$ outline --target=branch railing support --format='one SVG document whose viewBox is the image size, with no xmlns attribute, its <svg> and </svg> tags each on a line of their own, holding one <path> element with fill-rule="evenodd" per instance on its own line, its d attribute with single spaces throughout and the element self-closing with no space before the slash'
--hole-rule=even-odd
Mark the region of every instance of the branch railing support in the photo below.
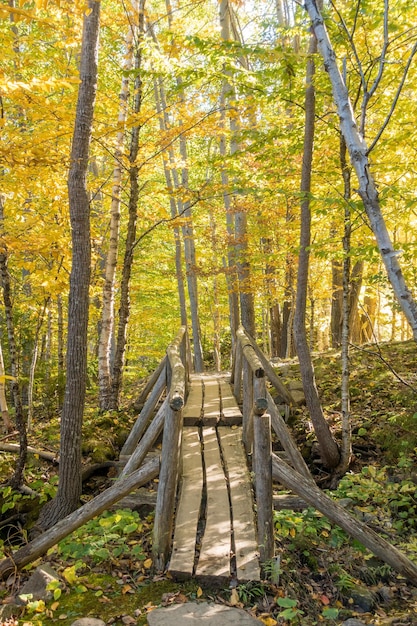
<svg viewBox="0 0 417 626">
<path fill-rule="evenodd" d="M 164 423 L 160 471 L 153 534 L 153 565 L 156 571 L 161 572 L 165 570 L 171 546 L 176 494 L 178 482 L 182 431 L 182 409 L 184 405 L 187 391 L 188 379 L 188 365 L 189 361 L 187 357 L 188 347 L 186 327 L 184 326 L 167 350 L 167 380 L 169 381 L 167 410 Z"/>
<path fill-rule="evenodd" d="M 265 412 L 268 407 L 265 379 L 265 371 L 260 360 L 252 346 L 244 329 L 240 327 L 236 333 L 236 355 L 242 354 L 242 376 L 235 369 L 234 380 L 235 388 L 243 382 L 243 403 L 242 407 L 243 423 L 242 427 L 244 444 L 248 454 L 252 453 L 254 476 L 254 482 L 257 505 L 257 527 L 261 566 L 274 557 L 273 511 L 271 423 L 269 414 Z"/>
</svg>

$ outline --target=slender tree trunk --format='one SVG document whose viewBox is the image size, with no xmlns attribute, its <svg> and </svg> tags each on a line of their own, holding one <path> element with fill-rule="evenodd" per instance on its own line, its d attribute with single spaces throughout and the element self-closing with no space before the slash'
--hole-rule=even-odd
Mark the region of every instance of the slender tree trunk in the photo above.
<svg viewBox="0 0 417 626">
<path fill-rule="evenodd" d="M 241 323 L 251 336 L 255 337 L 255 327 L 254 298 L 251 286 L 250 271 L 250 266 L 248 258 L 247 231 L 247 213 L 240 197 L 234 191 L 231 209 L 234 216 L 234 258 L 238 277 Z M 230 156 L 236 155 L 238 149 L 237 135 L 239 128 L 238 120 L 237 99 L 235 91 L 230 82 L 226 79 L 223 86 L 223 103 L 230 106 L 229 123 L 231 136 L 230 145 Z M 239 34 L 233 29 L 234 23 L 232 8 L 228 0 L 220 0 L 220 17 L 221 33 L 223 41 L 229 41 L 236 38 Z"/>
<path fill-rule="evenodd" d="M 6 390 L 5 382 L 6 378 L 4 366 L 3 355 L 1 344 L 0 345 L 0 411 L 1 411 L 4 429 L 8 433 L 13 432 L 13 425 L 11 421 L 7 404 L 6 393 L 5 388 Z"/>
<path fill-rule="evenodd" d="M 58 370 L 57 393 L 58 405 L 58 409 L 61 409 L 63 402 L 63 396 L 65 380 L 64 363 L 64 329 L 63 310 L 62 295 L 59 293 L 57 300 L 57 318 L 58 316 L 57 324 L 58 328 L 57 335 L 57 348 Z"/>
<path fill-rule="evenodd" d="M 72 240 L 72 264 L 70 280 L 66 366 L 66 387 L 61 422 L 59 481 L 57 496 L 42 509 L 38 524 L 43 529 L 48 528 L 73 511 L 79 506 L 82 491 L 81 470 L 81 435 L 85 400 L 87 357 L 87 341 L 91 260 L 90 221 L 90 204 L 86 178 L 87 174 L 97 80 L 100 1 L 90 0 L 89 5 L 90 12 L 84 16 L 80 71 L 81 82 L 79 87 L 71 154 L 71 161 L 68 178 L 68 187 Z"/>
<path fill-rule="evenodd" d="M 48 304 L 50 300 L 48 296 L 44 304 L 43 310 L 38 319 L 35 335 L 29 373 L 28 394 L 28 407 L 27 430 L 29 433 L 32 427 L 33 413 L 33 393 L 35 373 L 39 350 L 39 336 Z"/>
<path fill-rule="evenodd" d="M 331 314 L 331 321 L 330 325 L 331 333 L 331 344 L 332 348 L 336 348 L 340 347 L 342 339 L 342 328 L 343 306 L 343 289 L 342 285 L 343 281 L 343 262 L 341 262 L 339 258 L 332 258 L 331 266 L 332 270 L 332 291 Z M 334 238 L 337 230 L 333 227 L 330 234 L 331 238 Z"/>
<path fill-rule="evenodd" d="M 182 208 L 181 212 L 186 219 L 185 223 L 182 229 L 184 248 L 184 257 L 186 268 L 186 275 L 189 299 L 192 330 L 192 334 L 194 357 L 194 367 L 196 372 L 204 372 L 204 364 L 199 316 L 198 288 L 196 271 L 197 267 L 193 221 L 190 203 L 187 199 L 185 202 L 181 202 Z M 180 133 L 179 142 L 181 159 L 184 164 L 181 171 L 181 186 L 183 190 L 189 190 L 188 153 L 186 135 L 181 129 L 183 124 L 180 119 Z M 185 107 L 185 100 L 181 81 L 177 77 L 177 84 L 180 88 L 180 101 Z"/>
<path fill-rule="evenodd" d="M 349 347 L 350 325 L 349 327 L 351 298 L 350 296 L 351 276 L 351 215 L 350 211 L 351 187 L 351 169 L 348 164 L 346 158 L 346 145 L 342 135 L 340 138 L 340 160 L 344 185 L 345 212 L 343 246 L 344 255 L 343 264 L 343 280 L 342 323 L 341 346 L 341 363 L 342 367 L 341 390 L 341 407 L 342 417 L 341 421 L 342 437 L 340 452 L 340 461 L 335 473 L 340 476 L 344 474 L 348 469 L 350 464 L 352 453 L 351 420 L 350 422 L 350 392 L 349 388 L 350 376 Z"/>
<path fill-rule="evenodd" d="M 137 223 L 137 212 L 139 197 L 139 168 L 136 162 L 139 148 L 140 125 L 136 124 L 131 131 L 131 139 L 129 159 L 129 183 L 130 187 L 127 232 L 120 290 L 120 301 L 115 355 L 112 373 L 112 395 L 111 408 L 117 409 L 119 405 L 125 359 L 128 325 L 130 314 L 130 286 L 136 241 Z M 139 0 L 139 16 L 138 39 L 136 46 L 134 63 L 135 79 L 133 87 L 134 95 L 133 114 L 138 115 L 141 109 L 142 101 L 142 80 L 141 75 L 142 53 L 141 45 L 144 29 L 144 10 L 145 0 Z"/>
<path fill-rule="evenodd" d="M 324 64 L 332 85 L 333 95 L 338 111 L 342 133 L 344 137 L 352 165 L 355 170 L 359 183 L 359 188 L 358 192 L 361 197 L 385 267 L 387 275 L 400 306 L 410 325 L 415 340 L 417 341 L 417 305 L 405 281 L 401 267 L 398 260 L 398 252 L 393 247 L 381 209 L 377 190 L 369 161 L 367 144 L 358 129 L 346 86 L 336 61 L 336 56 L 328 35 L 323 19 L 317 6 L 315 0 L 305 0 L 305 6 L 312 22 L 312 26 L 318 42 L 318 48 L 324 60 Z"/>
<path fill-rule="evenodd" d="M 107 410 L 112 407 L 111 353 L 111 348 L 114 326 L 115 298 L 115 282 L 119 244 L 121 187 L 122 181 L 122 159 L 124 151 L 125 133 L 125 123 L 127 118 L 129 89 L 129 74 L 123 76 L 119 100 L 120 105 L 118 119 L 118 125 L 120 129 L 117 134 L 115 147 L 112 194 L 110 214 L 110 229 L 109 246 L 105 266 L 102 309 L 98 355 L 99 403 L 101 410 Z M 132 68 L 133 58 L 133 26 L 130 25 L 125 41 L 126 51 L 123 69 L 126 73 Z"/>
<path fill-rule="evenodd" d="M 187 326 L 187 313 L 185 291 L 182 261 L 182 251 L 179 227 L 173 229 L 174 234 L 175 248 L 175 262 L 181 324 L 183 326 Z M 168 158 L 164 153 L 163 158 L 163 164 L 166 183 L 170 196 L 170 206 L 171 218 L 178 216 L 179 212 L 175 195 L 175 190 L 174 173 L 176 172 L 175 163 L 175 157 L 172 146 L 168 146 Z M 169 127 L 165 90 L 161 79 L 154 79 L 154 88 L 156 108 L 159 119 L 159 124 L 161 131 L 166 132 Z"/>
<path fill-rule="evenodd" d="M 24 472 L 27 455 L 27 435 L 21 396 L 19 381 L 18 357 L 13 316 L 13 306 L 12 302 L 10 274 L 8 268 L 8 252 L 3 243 L 0 248 L 0 274 L 4 305 L 9 347 L 9 355 L 11 367 L 11 390 L 15 412 L 15 419 L 16 427 L 19 433 L 19 442 L 20 446 L 19 455 L 14 469 L 14 473 L 8 483 L 16 489 L 22 485 L 24 478 Z M 0 231 L 3 231 L 4 225 L 4 198 L 0 193 Z"/>
<path fill-rule="evenodd" d="M 315 69 L 313 55 L 316 51 L 316 41 L 314 35 L 311 35 L 307 68 L 305 106 L 306 113 L 301 185 L 302 200 L 301 205 L 301 219 L 300 248 L 297 280 L 296 307 L 294 319 L 294 337 L 300 368 L 306 402 L 318 441 L 323 462 L 328 467 L 332 468 L 338 465 L 340 457 L 338 447 L 324 416 L 315 382 L 314 371 L 306 335 L 306 309 L 309 263 L 309 251 L 311 240 L 311 218 L 310 209 L 311 175 L 313 151 L 315 108 L 315 91 L 313 83 L 313 78 Z"/>
</svg>

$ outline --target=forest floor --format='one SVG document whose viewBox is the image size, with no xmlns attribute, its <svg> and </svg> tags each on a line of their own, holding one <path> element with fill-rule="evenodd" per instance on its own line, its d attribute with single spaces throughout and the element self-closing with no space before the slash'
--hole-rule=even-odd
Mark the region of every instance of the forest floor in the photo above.
<svg viewBox="0 0 417 626">
<path fill-rule="evenodd" d="M 417 591 L 401 577 L 313 509 L 275 512 L 276 546 L 279 568 L 274 569 L 274 579 L 240 585 L 236 588 L 209 589 L 193 581 L 179 584 L 168 577 L 152 575 L 150 558 L 153 512 L 146 505 L 139 512 L 127 510 L 110 511 L 81 528 L 50 551 L 45 558 L 0 584 L 0 603 L 8 604 L 39 562 L 48 562 L 60 576 L 60 582 L 52 587 L 50 601 L 30 601 L 21 618 L 2 623 L 34 625 L 70 624 L 79 617 L 99 617 L 109 624 L 145 625 L 147 613 L 156 607 L 194 600 L 209 600 L 243 608 L 265 624 L 338 625 L 351 618 L 377 626 L 417 626 Z M 351 413 L 353 437 L 353 456 L 350 470 L 330 494 L 350 511 L 415 561 L 417 557 L 417 387 L 416 350 L 414 342 L 398 342 L 351 350 Z M 135 413 L 129 406 L 118 414 L 100 415 L 92 404 L 86 412 L 84 452 L 86 463 L 98 462 L 117 455 L 121 442 L 135 420 Z M 340 355 L 334 352 L 314 356 L 316 378 L 325 413 L 337 436 L 340 428 Z M 290 417 L 289 424 L 304 456 L 320 486 L 327 491 L 331 478 L 320 463 L 314 434 L 305 407 L 299 407 Z M 44 449 L 58 450 L 58 419 L 46 397 L 37 409 L 29 444 Z M 32 454 L 25 475 L 34 490 L 43 490 L 43 497 L 53 495 L 57 478 L 57 467 Z M 3 490 L 0 494 L 3 519 L 18 511 L 29 511 L 34 501 Z M 110 476 L 93 475 L 86 485 L 85 500 L 89 499 L 109 485 Z M 0 549 L 10 541 L 21 540 L 22 530 L 17 522 L 2 529 Z M 286 376 L 298 378 L 297 364 L 289 361 L 286 365 Z M 4 453 L 0 461 L 4 475 L 14 458 Z M 147 487 L 152 494 L 158 485 L 154 482 Z M 276 493 L 286 493 L 276 484 Z"/>
</svg>

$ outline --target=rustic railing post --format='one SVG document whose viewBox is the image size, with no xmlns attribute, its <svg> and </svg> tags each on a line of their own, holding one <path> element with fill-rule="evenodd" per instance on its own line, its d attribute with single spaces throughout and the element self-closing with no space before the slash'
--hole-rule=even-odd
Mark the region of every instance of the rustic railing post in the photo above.
<svg viewBox="0 0 417 626">
<path fill-rule="evenodd" d="M 243 357 L 243 438 L 247 452 L 250 451 L 253 435 L 253 453 L 252 460 L 255 477 L 255 488 L 257 507 L 258 541 L 260 552 L 260 560 L 262 565 L 274 557 L 273 506 L 272 467 L 271 416 L 266 412 L 268 405 L 264 368 L 244 329 L 240 327 L 237 332 L 237 340 L 241 345 Z"/>
<path fill-rule="evenodd" d="M 246 358 L 243 358 L 243 364 L 242 385 L 243 389 L 242 408 L 242 437 L 247 454 L 250 454 L 252 450 L 253 434 L 253 373 L 249 363 Z"/>
<path fill-rule="evenodd" d="M 167 350 L 170 385 L 169 387 L 167 412 L 165 420 L 162 445 L 160 475 L 158 487 L 153 536 L 153 563 L 156 570 L 162 573 L 166 566 L 171 544 L 176 493 L 177 487 L 182 428 L 182 409 L 185 399 L 186 381 L 185 368 L 180 356 L 180 347 L 187 329 L 182 327 L 177 337 Z"/>
<path fill-rule="evenodd" d="M 242 347 L 240 341 L 236 341 L 235 346 L 235 356 L 233 366 L 233 385 L 234 395 L 239 405 L 241 401 L 242 387 L 242 362 L 243 356 Z"/>
<path fill-rule="evenodd" d="M 257 505 L 258 540 L 260 554 L 261 566 L 274 557 L 273 501 L 272 462 L 271 419 L 269 414 L 265 412 L 267 408 L 265 377 L 254 377 L 254 433 L 253 466 L 255 478 L 255 489 Z"/>
</svg>

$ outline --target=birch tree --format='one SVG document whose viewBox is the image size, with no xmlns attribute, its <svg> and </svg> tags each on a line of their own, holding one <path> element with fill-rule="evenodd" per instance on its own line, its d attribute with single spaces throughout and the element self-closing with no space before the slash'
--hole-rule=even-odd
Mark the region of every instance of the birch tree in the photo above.
<svg viewBox="0 0 417 626">
<path fill-rule="evenodd" d="M 124 74 L 122 80 L 119 98 L 120 105 L 118 119 L 119 132 L 117 132 L 114 157 L 115 163 L 113 173 L 112 194 L 111 199 L 109 245 L 105 265 L 103 290 L 102 311 L 98 354 L 99 378 L 99 402 L 101 411 L 114 408 L 112 401 L 111 345 L 113 337 L 115 313 L 115 282 L 119 244 L 121 211 L 120 212 L 124 149 L 125 141 L 125 126 L 128 110 L 129 82 L 129 72 L 132 68 L 133 58 L 134 16 L 129 14 L 129 23 L 127 35 L 125 41 L 125 57 L 123 66 Z"/>
<path fill-rule="evenodd" d="M 320 447 L 320 453 L 324 464 L 330 468 L 335 467 L 339 462 L 340 456 L 338 446 L 331 433 L 330 428 L 324 416 L 315 381 L 314 370 L 306 334 L 306 309 L 309 266 L 309 253 L 311 242 L 311 214 L 310 209 L 311 179 L 315 122 L 315 88 L 313 82 L 315 70 L 314 55 L 318 49 L 314 34 L 311 34 L 307 62 L 305 106 L 305 128 L 301 183 L 301 216 L 300 247 L 297 280 L 296 303 L 294 322 L 294 337 L 306 401 L 309 412 Z"/>
<path fill-rule="evenodd" d="M 374 235 L 390 282 L 398 302 L 412 330 L 413 336 L 417 342 L 417 305 L 409 288 L 406 283 L 402 269 L 398 259 L 399 251 L 395 250 L 390 237 L 382 211 L 375 179 L 370 167 L 369 153 L 381 135 L 389 120 L 389 115 L 370 146 L 368 146 L 363 134 L 365 118 L 363 114 L 359 128 L 356 120 L 353 108 L 346 85 L 338 65 L 335 52 L 331 42 L 322 16 L 314 0 L 305 0 L 305 6 L 312 23 L 312 27 L 318 42 L 318 48 L 323 58 L 325 68 L 328 73 L 339 118 L 341 131 L 344 137 L 351 162 L 356 174 L 359 185 L 358 192 L 361 198 Z M 403 78 L 397 90 L 396 98 L 397 100 L 405 80 L 406 73 L 417 50 L 417 42 L 412 49 L 407 62 Z M 366 111 L 366 107 L 372 94 L 372 89 L 366 96 L 363 111 Z M 380 72 L 384 71 L 384 50 L 382 50 Z M 385 10 L 387 13 L 389 3 L 385 3 Z M 388 44 L 387 38 L 384 44 L 385 51 Z"/>
</svg>

